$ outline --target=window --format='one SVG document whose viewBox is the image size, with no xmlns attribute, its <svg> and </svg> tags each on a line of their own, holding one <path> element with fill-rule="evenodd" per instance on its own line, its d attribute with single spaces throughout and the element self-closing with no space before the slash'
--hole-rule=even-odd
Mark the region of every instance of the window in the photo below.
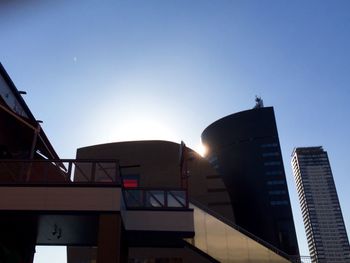
<svg viewBox="0 0 350 263">
<path fill-rule="evenodd" d="M 264 162 L 265 167 L 266 166 L 270 166 L 281 165 L 281 162 L 279 161 L 273 161 L 269 162 Z"/>
<path fill-rule="evenodd" d="M 267 153 L 262 153 L 263 158 L 264 157 L 279 156 L 279 153 L 277 152 L 265 152 Z"/>
<path fill-rule="evenodd" d="M 288 201 L 287 200 L 284 200 L 280 201 L 270 201 L 270 203 L 272 206 L 287 205 L 288 205 Z"/>
<path fill-rule="evenodd" d="M 281 185 L 285 184 L 285 181 L 283 180 L 270 180 L 272 181 L 267 181 L 267 185 Z"/>
<path fill-rule="evenodd" d="M 139 178 L 140 176 L 136 174 L 132 174 L 128 175 L 123 175 L 122 180 L 124 189 L 125 188 L 134 188 L 139 186 Z"/>
<path fill-rule="evenodd" d="M 281 175 L 284 173 L 281 171 L 266 171 L 265 174 L 268 175 Z"/>
<path fill-rule="evenodd" d="M 211 164 L 216 163 L 217 163 L 218 159 L 219 158 L 215 155 L 211 155 L 213 156 L 210 156 L 208 160 Z"/>
<path fill-rule="evenodd" d="M 283 195 L 287 193 L 285 190 L 275 190 L 267 192 L 270 194 L 268 195 Z"/>
<path fill-rule="evenodd" d="M 262 144 L 261 147 L 263 148 L 267 148 L 276 147 L 279 145 L 276 143 L 269 143 L 265 144 Z"/>
</svg>

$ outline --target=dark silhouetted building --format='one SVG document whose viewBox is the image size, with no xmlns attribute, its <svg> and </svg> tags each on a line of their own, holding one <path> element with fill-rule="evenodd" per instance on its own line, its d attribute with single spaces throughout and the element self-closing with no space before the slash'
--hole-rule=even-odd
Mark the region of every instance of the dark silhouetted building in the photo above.
<svg viewBox="0 0 350 263">
<path fill-rule="evenodd" d="M 259 99 L 255 109 L 240 112 L 227 116 L 213 123 L 202 132 L 202 141 L 208 148 L 207 158 L 220 174 L 230 195 L 233 209 L 235 223 L 253 234 L 275 246 L 289 255 L 295 255 L 299 254 L 294 224 L 279 141 L 273 107 L 264 107 Z"/>
<path fill-rule="evenodd" d="M 55 152 L 53 147 L 21 96 L 4 69 L 0 63 L 0 262 L 23 263 L 32 263 L 36 245 L 61 246 L 68 246 L 68 263 L 120 263 L 159 262 L 175 263 L 244 262 L 279 262 L 284 263 L 289 262 L 290 256 L 277 248 L 267 239 L 263 240 L 233 223 L 234 219 L 231 200 L 231 190 L 225 186 L 225 181 L 209 162 L 182 144 L 163 141 L 122 142 L 85 147 L 77 150 L 77 159 L 60 159 Z M 267 211 L 261 217 L 249 218 L 250 222 L 260 223 L 272 211 Z M 248 203 L 250 210 L 259 210 L 258 204 L 254 207 Z M 283 232 L 280 239 L 285 240 Z"/>
<path fill-rule="evenodd" d="M 350 250 L 349 243 L 333 177 L 327 153 L 322 147 L 304 147 L 294 149 L 292 156 L 292 165 L 298 192 L 309 248 L 311 258 L 314 263 L 346 263 L 350 262 Z"/>
</svg>

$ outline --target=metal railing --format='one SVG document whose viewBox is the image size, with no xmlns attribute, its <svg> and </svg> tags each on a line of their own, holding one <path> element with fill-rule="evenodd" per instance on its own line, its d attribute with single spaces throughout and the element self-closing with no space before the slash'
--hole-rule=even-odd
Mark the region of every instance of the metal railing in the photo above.
<svg viewBox="0 0 350 263">
<path fill-rule="evenodd" d="M 106 160 L 98 159 L 94 160 L 86 159 L 82 160 L 68 159 L 56 159 L 28 160 L 0 159 L 0 184 L 29 184 L 33 183 L 44 184 L 56 184 L 79 183 L 116 183 L 120 184 L 120 168 L 118 160 Z"/>
<path fill-rule="evenodd" d="M 154 210 L 175 209 L 184 209 L 188 208 L 188 206 L 186 190 L 179 188 L 175 189 L 164 189 L 142 188 L 123 188 L 123 196 L 126 209 L 150 209 Z"/>
</svg>

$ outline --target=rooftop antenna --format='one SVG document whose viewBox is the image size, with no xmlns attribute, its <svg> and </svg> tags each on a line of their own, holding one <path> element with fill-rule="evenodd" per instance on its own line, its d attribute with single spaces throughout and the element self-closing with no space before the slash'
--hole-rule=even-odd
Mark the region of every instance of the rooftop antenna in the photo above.
<svg viewBox="0 0 350 263">
<path fill-rule="evenodd" d="M 263 108 L 264 106 L 263 101 L 260 96 L 255 95 L 257 96 L 255 96 L 255 101 L 256 103 L 254 107 L 254 109 L 256 109 Z"/>
</svg>

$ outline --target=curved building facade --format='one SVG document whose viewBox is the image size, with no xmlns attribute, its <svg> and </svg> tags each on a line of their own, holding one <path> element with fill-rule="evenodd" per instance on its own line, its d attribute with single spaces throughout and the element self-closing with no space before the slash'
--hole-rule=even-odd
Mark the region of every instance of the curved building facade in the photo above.
<svg viewBox="0 0 350 263">
<path fill-rule="evenodd" d="M 236 224 L 280 249 L 290 255 L 299 255 L 298 247 L 288 191 L 283 163 L 274 113 L 273 107 L 262 107 L 236 113 L 225 117 L 213 123 L 202 132 L 202 141 L 208 148 L 207 158 L 221 175 L 225 185 L 229 192 Z"/>
<path fill-rule="evenodd" d="M 179 187 L 181 183 L 179 161 L 179 144 L 167 141 L 154 140 L 152 141 L 135 141 L 111 143 L 84 147 L 77 150 L 77 159 L 112 158 L 120 160 L 120 165 L 128 168 L 121 171 L 126 183 L 133 187 L 150 187 L 154 188 L 161 187 Z M 233 221 L 232 207 L 228 193 L 221 178 L 208 161 L 192 150 L 188 148 L 191 157 L 188 163 L 188 172 L 189 170 L 188 184 L 189 198 L 202 204 L 231 221 Z M 137 164 L 139 167 L 132 167 Z"/>
</svg>

